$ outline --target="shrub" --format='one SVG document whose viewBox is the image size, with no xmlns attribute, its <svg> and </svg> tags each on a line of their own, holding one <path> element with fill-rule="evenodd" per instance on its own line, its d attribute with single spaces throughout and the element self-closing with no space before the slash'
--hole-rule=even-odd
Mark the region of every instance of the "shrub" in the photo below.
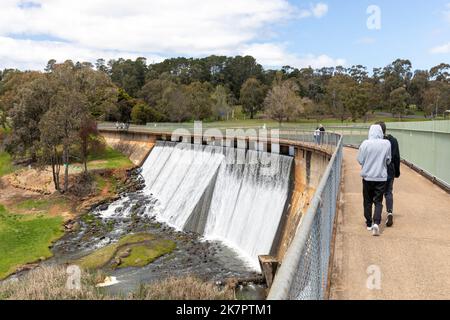
<svg viewBox="0 0 450 320">
<path fill-rule="evenodd" d="M 191 276 L 180 278 L 170 278 L 148 285 L 141 285 L 139 289 L 124 297 L 112 296 L 105 293 L 102 288 L 97 288 L 96 284 L 101 282 L 105 279 L 105 275 L 100 272 L 93 273 L 82 271 L 81 278 L 81 286 L 80 290 L 68 289 L 66 286 L 68 275 L 64 266 L 43 266 L 29 272 L 18 280 L 10 280 L 0 283 L 0 300 L 110 300 L 114 300 L 122 298 L 129 300 L 230 300 L 234 299 L 234 294 L 233 290 L 226 288 L 222 290 L 212 283 L 203 281 L 195 277 Z"/>
</svg>

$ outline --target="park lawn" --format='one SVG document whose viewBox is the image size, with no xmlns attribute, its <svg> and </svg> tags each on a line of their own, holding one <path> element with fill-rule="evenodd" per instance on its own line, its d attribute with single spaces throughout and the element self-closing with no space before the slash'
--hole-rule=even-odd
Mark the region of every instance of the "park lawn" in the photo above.
<svg viewBox="0 0 450 320">
<path fill-rule="evenodd" d="M 297 125 L 299 129 L 306 127 L 314 127 L 320 124 L 332 126 L 341 126 L 343 125 L 348 126 L 362 124 L 370 124 L 378 121 L 391 122 L 399 122 L 399 118 L 388 117 L 381 115 L 373 114 L 367 123 L 360 119 L 354 122 L 348 119 L 343 122 L 336 118 L 324 118 L 319 121 L 316 119 L 305 119 L 288 122 L 282 122 L 281 127 L 295 128 Z M 237 119 L 235 120 L 231 120 L 203 122 L 204 128 L 225 128 L 256 127 L 261 127 L 265 125 L 269 128 L 279 127 L 279 123 L 276 121 L 268 119 Z M 429 121 L 429 119 L 421 118 L 403 118 L 401 122 L 414 122 Z M 194 123 L 184 123 L 184 125 L 189 125 Z"/>
<path fill-rule="evenodd" d="M 46 212 L 50 211 L 53 207 L 58 206 L 59 208 L 63 208 L 68 209 L 68 204 L 64 199 L 60 198 L 44 198 L 42 199 L 28 199 L 15 204 L 14 208 L 21 212 L 28 212 L 32 211 Z"/>
<path fill-rule="evenodd" d="M 8 174 L 13 172 L 15 169 L 12 163 L 12 159 L 10 155 L 6 152 L 4 152 L 0 151 L 0 177 L 1 177 Z"/>
<path fill-rule="evenodd" d="M 63 227 L 62 229 L 63 218 L 59 217 L 50 217 L 45 214 L 38 214 L 20 215 L 9 212 L 4 206 L 0 205 L 0 253 L 0 280 L 15 272 L 18 267 L 25 264 L 48 258 L 52 256 L 49 246 L 63 235 Z"/>
<path fill-rule="evenodd" d="M 126 155 L 110 147 L 106 147 L 104 151 L 98 154 L 89 156 L 88 163 L 88 169 L 122 169 L 129 168 L 133 167 L 133 164 Z"/>
</svg>

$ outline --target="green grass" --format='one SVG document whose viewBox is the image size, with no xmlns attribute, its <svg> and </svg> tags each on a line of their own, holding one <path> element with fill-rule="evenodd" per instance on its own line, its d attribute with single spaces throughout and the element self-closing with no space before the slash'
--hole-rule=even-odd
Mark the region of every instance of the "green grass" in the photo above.
<svg viewBox="0 0 450 320">
<path fill-rule="evenodd" d="M 29 211 L 33 210 L 36 211 L 46 211 L 50 210 L 51 207 L 57 205 L 62 205 L 60 206 L 66 205 L 66 201 L 64 199 L 58 198 L 50 198 L 48 199 L 31 199 L 25 200 L 16 204 L 15 207 L 16 208 L 20 210 L 24 210 Z"/>
<path fill-rule="evenodd" d="M 63 220 L 61 217 L 49 217 L 44 214 L 32 215 L 17 215 L 6 210 L 4 206 L 0 205 L 0 280 L 13 273 L 21 265 L 39 260 L 41 258 L 50 258 L 52 254 L 49 248 L 52 242 L 63 236 L 62 224 Z"/>
<path fill-rule="evenodd" d="M 95 175 L 94 178 L 95 181 L 97 186 L 98 191 L 102 191 L 107 185 L 107 180 L 103 177 L 99 175 Z"/>
<path fill-rule="evenodd" d="M 168 240 L 158 240 L 147 244 L 139 245 L 131 247 L 131 252 L 129 256 L 122 259 L 122 263 L 118 266 L 119 268 L 134 267 L 141 267 L 145 266 L 154 261 L 158 258 L 162 256 L 172 252 L 176 247 L 175 241 Z"/>
<path fill-rule="evenodd" d="M 107 147 L 104 151 L 98 154 L 90 156 L 88 160 L 88 169 L 113 169 L 128 168 L 133 166 L 133 163 L 129 160 L 127 156 L 126 156 L 120 152 L 109 147 Z"/>
<path fill-rule="evenodd" d="M 236 119 L 236 120 L 203 122 L 204 128 L 224 128 L 257 127 L 262 127 L 264 124 L 268 127 L 279 127 L 279 122 L 268 119 Z M 300 130 L 303 127 L 311 127 L 319 125 L 317 124 L 330 125 L 337 125 L 335 126 L 361 124 L 365 122 L 361 119 L 359 119 L 355 122 L 351 121 L 351 119 L 347 119 L 343 122 L 336 118 L 325 118 L 320 120 L 312 119 L 304 119 L 288 122 L 282 122 L 283 127 L 294 127 L 298 126 Z M 370 115 L 370 119 L 365 123 L 371 123 L 379 121 L 390 122 L 399 122 L 399 118 L 388 117 L 376 114 L 374 115 Z M 429 119 L 421 118 L 414 119 L 404 118 L 401 122 L 414 122 L 429 121 Z M 186 123 L 182 123 L 181 125 L 191 127 L 194 125 L 191 121 Z M 178 124 L 172 123 L 171 125 L 176 128 Z M 158 124 L 163 126 L 170 124 Z"/>
<path fill-rule="evenodd" d="M 140 234 L 136 234 L 128 235 L 120 239 L 117 243 L 111 244 L 96 251 L 82 258 L 74 263 L 86 269 L 92 269 L 99 268 L 103 266 L 113 259 L 118 249 L 122 246 L 132 244 L 153 240 L 154 236 L 150 234 L 138 233 Z"/>
<path fill-rule="evenodd" d="M 116 243 L 111 244 L 96 251 L 74 262 L 74 263 L 85 269 L 95 269 L 100 268 L 108 264 L 108 262 L 121 255 L 125 250 L 130 249 L 131 253 L 128 257 L 123 259 L 120 267 L 135 266 L 143 266 L 149 264 L 159 257 L 173 251 L 176 246 L 175 242 L 169 240 L 159 239 L 155 239 L 154 235 L 146 233 L 139 233 L 125 236 Z"/>
<path fill-rule="evenodd" d="M 12 159 L 10 155 L 8 153 L 4 152 L 0 152 L 0 177 L 1 177 L 8 174 L 13 172 L 15 168 L 14 167 L 12 163 Z"/>
<path fill-rule="evenodd" d="M 102 192 L 107 188 L 108 193 L 116 193 L 117 191 L 120 187 L 120 181 L 114 176 L 112 176 L 104 177 L 98 174 L 94 174 L 94 179 L 96 184 L 96 188 L 97 192 L 101 193 Z"/>
</svg>

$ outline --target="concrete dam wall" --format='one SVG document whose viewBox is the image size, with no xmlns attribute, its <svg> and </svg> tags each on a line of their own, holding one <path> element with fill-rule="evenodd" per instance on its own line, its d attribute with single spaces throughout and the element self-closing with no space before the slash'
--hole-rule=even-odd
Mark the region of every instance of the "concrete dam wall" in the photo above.
<svg viewBox="0 0 450 320">
<path fill-rule="evenodd" d="M 156 137 L 152 135 L 144 134 L 140 133 L 128 132 L 112 131 L 100 130 L 101 134 L 104 138 L 106 143 L 111 147 L 123 153 L 128 156 L 131 161 L 137 166 L 142 166 L 145 160 L 150 152 L 154 146 L 156 142 Z"/>
<path fill-rule="evenodd" d="M 281 262 L 307 210 L 316 189 L 329 162 L 330 154 L 313 145 L 281 146 L 280 150 L 285 155 L 251 150 L 165 141 L 161 141 L 162 135 L 138 132 L 115 132 L 110 130 L 102 132 L 107 142 L 112 146 L 127 153 L 136 165 L 142 165 L 146 186 L 145 192 L 159 199 L 156 209 L 157 218 L 180 230 L 196 232 L 203 235 L 206 239 L 219 240 L 231 247 L 254 268 L 259 268 L 258 255 L 270 255 L 276 257 Z M 170 140 L 170 136 L 162 138 Z"/>
</svg>

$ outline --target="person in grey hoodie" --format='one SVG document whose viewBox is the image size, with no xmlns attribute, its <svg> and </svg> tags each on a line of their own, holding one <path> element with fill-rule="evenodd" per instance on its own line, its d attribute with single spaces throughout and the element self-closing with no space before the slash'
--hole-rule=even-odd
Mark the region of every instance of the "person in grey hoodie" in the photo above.
<svg viewBox="0 0 450 320">
<path fill-rule="evenodd" d="M 386 182 L 388 178 L 388 172 L 387 167 L 391 161 L 391 145 L 389 141 L 384 139 L 384 134 L 380 125 L 371 125 L 369 132 L 369 139 L 364 141 L 360 146 L 357 159 L 362 167 L 361 174 L 363 181 L 364 214 L 368 230 L 372 231 L 374 236 L 380 236 L 380 231 L 379 227 L 381 223 L 383 206 L 383 198 Z M 375 205 L 375 210 L 373 214 L 373 205 Z"/>
</svg>

